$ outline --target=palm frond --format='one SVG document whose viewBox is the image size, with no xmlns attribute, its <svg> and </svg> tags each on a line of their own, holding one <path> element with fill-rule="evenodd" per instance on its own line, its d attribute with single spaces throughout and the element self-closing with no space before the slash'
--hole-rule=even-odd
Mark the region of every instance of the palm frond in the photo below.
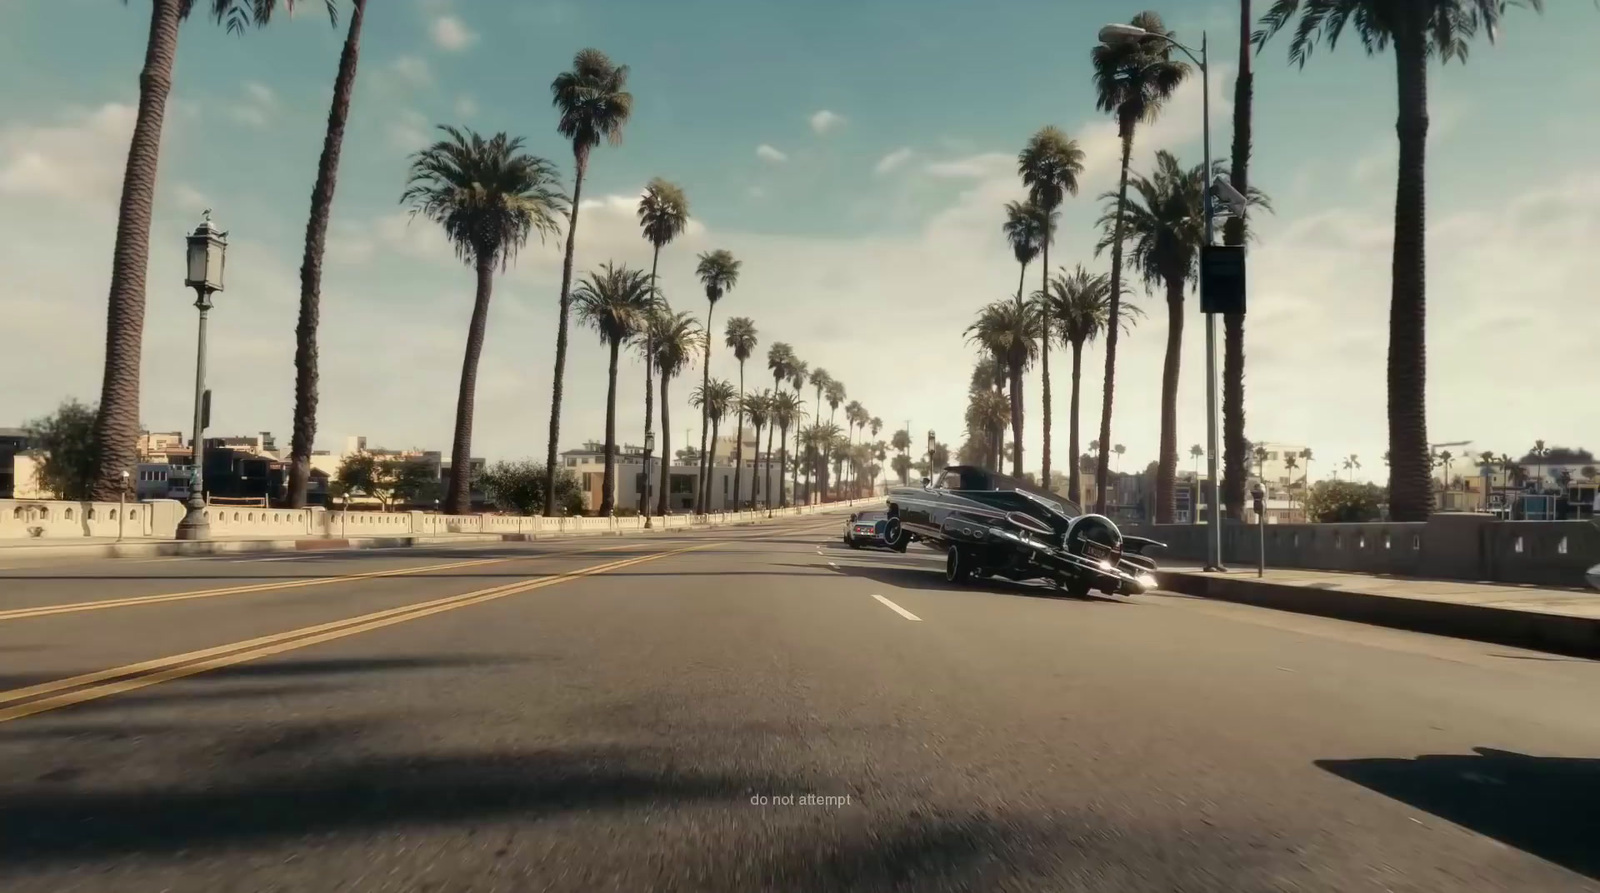
<svg viewBox="0 0 1600 893">
<path fill-rule="evenodd" d="M 575 55 L 571 69 L 558 75 L 551 84 L 552 103 L 559 111 L 558 132 L 572 142 L 575 154 L 582 155 L 603 140 L 613 145 L 620 144 L 624 126 L 631 115 L 634 97 L 626 89 L 629 66 L 615 64 L 601 51 L 587 47 Z"/>
</svg>

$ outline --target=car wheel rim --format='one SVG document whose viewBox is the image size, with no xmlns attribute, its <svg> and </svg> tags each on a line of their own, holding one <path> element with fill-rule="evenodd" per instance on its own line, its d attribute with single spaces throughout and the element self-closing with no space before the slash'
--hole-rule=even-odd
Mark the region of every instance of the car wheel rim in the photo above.
<svg viewBox="0 0 1600 893">
<path fill-rule="evenodd" d="M 948 580 L 955 581 L 959 577 L 960 569 L 959 550 L 952 546 L 947 551 L 947 567 L 946 574 Z"/>
</svg>

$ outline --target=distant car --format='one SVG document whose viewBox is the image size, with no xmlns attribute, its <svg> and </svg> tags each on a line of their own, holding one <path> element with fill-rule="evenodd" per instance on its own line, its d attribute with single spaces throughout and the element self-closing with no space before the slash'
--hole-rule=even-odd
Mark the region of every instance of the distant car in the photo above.
<svg viewBox="0 0 1600 893">
<path fill-rule="evenodd" d="M 885 537 L 889 517 L 885 511 L 865 511 L 851 514 L 844 524 L 843 543 L 852 548 L 872 547 L 885 548 L 895 548 Z M 898 550 L 903 552 L 905 547 L 901 545 Z"/>
<path fill-rule="evenodd" d="M 1586 578 L 1590 585 L 1596 589 L 1600 589 L 1600 565 L 1596 565 L 1587 571 Z"/>
</svg>

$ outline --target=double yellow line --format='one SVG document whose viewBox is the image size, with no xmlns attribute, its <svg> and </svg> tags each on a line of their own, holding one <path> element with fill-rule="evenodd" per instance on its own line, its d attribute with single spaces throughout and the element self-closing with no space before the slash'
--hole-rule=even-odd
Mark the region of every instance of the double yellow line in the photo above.
<svg viewBox="0 0 1600 893">
<path fill-rule="evenodd" d="M 659 553 L 624 559 L 543 578 L 512 583 L 211 648 L 89 673 L 0 693 L 0 712 L 0 723 L 144 688 L 169 681 L 413 620 L 655 560 L 715 546 L 714 542 Z"/>
</svg>

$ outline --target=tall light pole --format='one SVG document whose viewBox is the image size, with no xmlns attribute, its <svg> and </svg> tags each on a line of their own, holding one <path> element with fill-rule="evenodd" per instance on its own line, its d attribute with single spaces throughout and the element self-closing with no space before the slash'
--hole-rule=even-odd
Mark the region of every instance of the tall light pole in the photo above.
<svg viewBox="0 0 1600 893">
<path fill-rule="evenodd" d="M 650 463 L 655 444 L 655 435 L 653 430 L 648 430 L 645 435 L 643 463 L 643 484 L 641 488 L 642 514 L 644 518 L 644 528 L 649 530 L 653 527 L 650 512 L 650 486 L 651 482 Z"/>
<path fill-rule="evenodd" d="M 1206 384 L 1208 458 L 1207 463 L 1210 486 L 1207 546 L 1207 570 L 1222 570 L 1219 456 L 1220 451 L 1217 406 L 1216 337 L 1215 312 L 1205 312 Z M 1134 25 L 1108 23 L 1097 34 L 1101 43 L 1109 47 L 1124 46 L 1148 40 L 1160 40 L 1184 53 L 1198 66 L 1202 74 L 1203 149 L 1204 153 L 1202 183 L 1210 181 L 1212 167 L 1209 119 L 1209 85 L 1208 40 L 1204 31 L 1198 57 L 1185 45 L 1164 34 L 1159 34 Z M 1210 247 L 1214 240 L 1213 188 L 1208 187 L 1203 189 L 1204 245 Z M 1205 308 L 1205 275 L 1201 275 L 1202 308 Z"/>
<path fill-rule="evenodd" d="M 207 209 L 200 224 L 187 238 L 187 272 L 185 284 L 195 290 L 199 319 L 192 444 L 191 492 L 187 504 L 187 513 L 177 526 L 176 537 L 181 540 L 201 540 L 209 538 L 209 524 L 205 515 L 206 503 L 203 493 L 204 430 L 205 426 L 206 338 L 208 313 L 212 306 L 211 295 L 223 291 L 223 287 L 227 234 L 216 229 L 211 223 L 211 212 Z"/>
</svg>

